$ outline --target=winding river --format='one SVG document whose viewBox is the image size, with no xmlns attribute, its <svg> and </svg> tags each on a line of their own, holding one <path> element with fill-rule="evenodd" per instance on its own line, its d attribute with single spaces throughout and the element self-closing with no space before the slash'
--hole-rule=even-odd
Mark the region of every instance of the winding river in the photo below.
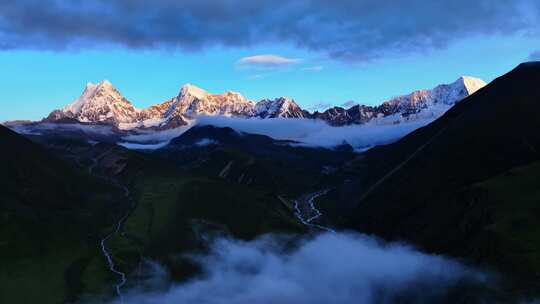
<svg viewBox="0 0 540 304">
<path fill-rule="evenodd" d="M 120 271 L 113 258 L 107 245 L 107 241 L 116 235 L 121 233 L 122 228 L 123 224 L 130 214 L 131 208 L 129 208 L 126 212 L 116 223 L 113 230 L 103 238 L 100 241 L 100 248 L 102 253 L 106 260 L 109 271 L 113 273 L 114 275 L 119 277 L 119 281 L 114 285 L 115 292 L 119 298 L 121 303 L 123 303 L 123 299 L 121 289 L 127 282 L 127 277 L 124 272 Z M 92 163 L 88 168 L 88 172 L 93 175 L 99 178 L 105 179 L 111 181 L 117 186 L 122 188 L 125 196 L 128 200 L 130 197 L 130 192 L 127 187 L 122 185 L 118 182 L 104 176 L 93 173 L 94 169 L 98 164 L 99 159 L 105 156 L 112 148 L 103 153 L 99 156 L 91 159 Z"/>
<path fill-rule="evenodd" d="M 322 230 L 330 232 L 335 233 L 336 231 L 328 227 L 315 223 L 316 220 L 320 218 L 322 214 L 319 209 L 316 208 L 314 201 L 315 199 L 328 193 L 330 189 L 327 189 L 307 195 L 301 198 L 294 201 L 295 214 L 298 219 L 305 225 L 315 229 Z"/>
</svg>

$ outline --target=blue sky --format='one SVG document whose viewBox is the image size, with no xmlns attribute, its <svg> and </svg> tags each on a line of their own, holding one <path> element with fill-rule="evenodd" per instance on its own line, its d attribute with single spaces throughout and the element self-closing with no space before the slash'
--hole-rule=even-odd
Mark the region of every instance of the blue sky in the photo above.
<svg viewBox="0 0 540 304">
<path fill-rule="evenodd" d="M 417 28 L 425 24 L 411 26 L 413 33 L 420 32 L 418 39 L 410 41 L 397 35 L 393 23 L 382 28 L 380 32 L 394 38 L 398 43 L 377 40 L 359 42 L 345 38 L 335 43 L 331 38 L 314 35 L 309 42 L 287 37 L 282 39 L 268 38 L 247 42 L 234 40 L 212 28 L 199 34 L 211 37 L 196 45 L 168 40 L 171 33 L 160 39 L 161 31 L 156 34 L 157 43 L 152 40 L 142 47 L 134 46 L 123 38 L 124 31 L 112 37 L 91 33 L 83 26 L 77 34 L 85 37 L 83 43 L 63 31 L 64 23 L 54 31 L 36 32 L 32 24 L 10 24 L 16 13 L 27 13 L 28 8 L 0 17 L 0 107 L 0 121 L 18 119 L 40 119 L 51 111 L 72 101 L 80 95 L 86 83 L 108 79 L 137 107 L 144 107 L 169 99 L 177 94 L 182 84 L 190 82 L 216 94 L 230 89 L 254 100 L 286 96 L 294 98 L 299 104 L 308 109 L 321 105 L 339 105 L 350 100 L 366 104 L 377 104 L 393 96 L 454 81 L 461 75 L 475 76 L 488 81 L 508 71 L 540 49 L 540 38 L 524 26 L 517 26 L 514 31 L 494 30 L 485 31 L 482 27 L 498 20 L 496 16 L 461 36 L 454 27 L 442 27 L 436 32 L 425 33 Z M 283 64 L 260 65 L 238 63 L 243 58 L 263 54 L 271 54 L 292 60 Z M 335 31 L 334 26 L 320 26 L 321 33 Z M 389 8 L 374 8 L 377 14 L 386 14 Z M 438 37 L 443 30 L 449 31 L 447 39 Z M 159 27 L 151 22 L 143 30 Z M 63 15 L 66 9 L 59 4 L 58 8 Z M 15 27 L 22 33 L 13 35 Z M 427 36 L 430 42 L 423 44 Z M 363 44 L 371 45 L 368 50 Z"/>
</svg>

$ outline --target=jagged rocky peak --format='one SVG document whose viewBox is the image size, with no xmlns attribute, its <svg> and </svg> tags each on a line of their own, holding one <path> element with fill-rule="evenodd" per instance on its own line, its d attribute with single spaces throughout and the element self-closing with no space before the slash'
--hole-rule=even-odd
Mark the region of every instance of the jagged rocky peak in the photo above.
<svg viewBox="0 0 540 304">
<path fill-rule="evenodd" d="M 172 103 L 172 112 L 179 113 L 188 117 L 192 118 L 198 115 L 213 115 L 236 116 L 252 116 L 254 112 L 254 103 L 244 97 L 239 93 L 230 91 L 220 94 L 213 94 L 191 84 L 185 84 L 181 89 L 179 94 Z"/>
<path fill-rule="evenodd" d="M 88 82 L 85 87 L 85 89 L 83 93 L 83 94 L 93 92 L 95 90 L 98 85 L 91 82 Z"/>
<path fill-rule="evenodd" d="M 315 118 L 322 119 L 333 125 L 337 126 L 351 124 L 375 123 L 376 124 L 393 124 L 407 121 L 425 119 L 433 119 L 438 117 L 455 104 L 485 86 L 487 84 L 480 79 L 468 76 L 462 76 L 452 83 L 439 85 L 431 90 L 418 90 L 406 95 L 398 96 L 390 99 L 377 106 L 356 105 L 346 110 L 341 108 L 332 108 L 320 113 L 313 113 Z"/>
<path fill-rule="evenodd" d="M 62 109 L 55 111 L 49 115 L 48 120 L 57 120 L 65 118 L 75 119 L 82 122 L 109 122 L 115 125 L 119 123 L 132 122 L 135 118 L 138 112 L 127 99 L 123 97 L 119 91 L 107 80 L 103 80 L 97 84 L 87 83 L 83 92 L 80 97 L 73 102 Z"/>
<path fill-rule="evenodd" d="M 235 100 L 241 102 L 247 102 L 248 100 L 239 93 L 232 91 L 227 91 L 221 94 L 214 94 L 207 91 L 199 87 L 189 83 L 188 83 L 181 86 L 180 92 L 178 96 L 179 98 L 186 97 L 190 96 L 199 99 L 217 98 L 221 100 Z"/>
<path fill-rule="evenodd" d="M 96 84 L 90 82 L 86 84 L 84 91 L 80 97 L 70 104 L 63 108 L 63 111 L 67 112 L 71 112 L 73 114 L 78 114 L 90 105 L 91 106 L 98 106 L 102 105 L 116 102 L 129 103 L 121 94 L 112 84 L 109 80 L 104 80 Z"/>
<path fill-rule="evenodd" d="M 447 110 L 458 102 L 469 96 L 486 85 L 486 83 L 480 79 L 468 76 L 462 76 L 452 83 L 439 85 L 430 90 L 417 90 L 410 94 L 395 97 L 383 103 L 380 107 L 376 107 L 374 122 L 385 124 L 389 123 L 393 124 L 407 121 L 425 119 L 434 119 L 444 114 Z"/>
<path fill-rule="evenodd" d="M 247 100 L 241 93 L 233 91 L 226 91 L 226 92 L 221 95 L 223 95 L 230 98 L 241 100 Z"/>
<path fill-rule="evenodd" d="M 486 83 L 480 79 L 468 76 L 462 76 L 452 83 L 439 85 L 431 90 L 417 90 L 410 94 L 395 97 L 383 103 L 384 106 L 391 107 L 397 107 L 401 108 L 408 107 L 423 107 L 439 103 L 448 105 L 452 105 L 475 92 L 486 85 Z"/>
<path fill-rule="evenodd" d="M 300 107 L 293 99 L 286 97 L 280 97 L 275 99 L 264 99 L 258 102 L 255 107 L 255 111 L 258 116 L 264 118 L 274 118 L 278 117 L 285 118 L 306 118 L 310 115 L 308 112 L 300 108 Z"/>
</svg>

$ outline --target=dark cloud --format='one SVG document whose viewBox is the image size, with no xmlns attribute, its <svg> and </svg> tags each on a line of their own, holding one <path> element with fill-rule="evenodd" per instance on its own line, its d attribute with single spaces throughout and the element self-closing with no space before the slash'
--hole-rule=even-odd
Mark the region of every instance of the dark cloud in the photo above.
<svg viewBox="0 0 540 304">
<path fill-rule="evenodd" d="M 16 1 L 0 0 L 0 48 L 9 49 L 33 48 L 46 49 L 57 49 L 119 45 L 131 48 L 160 48 L 190 50 L 198 50 L 211 46 L 245 47 L 262 43 L 285 42 L 343 60 L 362 60 L 390 54 L 420 51 L 443 47 L 458 39 L 485 34 L 507 34 L 519 31 L 535 31 L 540 3 L 534 0 L 496 1 L 481 0 L 477 1 L 462 0 L 450 1 L 399 0 L 395 1 L 363 0 L 343 0 L 339 1 L 311 0 L 282 1 L 268 0 L 251 1 L 239 0 L 186 0 L 182 1 L 164 0 L 147 1 L 139 0 L 96 1 L 22 0 Z"/>
</svg>

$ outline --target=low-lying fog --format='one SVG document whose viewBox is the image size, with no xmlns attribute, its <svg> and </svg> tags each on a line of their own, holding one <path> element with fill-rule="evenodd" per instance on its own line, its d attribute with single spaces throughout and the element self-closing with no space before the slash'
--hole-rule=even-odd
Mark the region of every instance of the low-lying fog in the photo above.
<svg viewBox="0 0 540 304">
<path fill-rule="evenodd" d="M 314 146 L 331 148 L 342 144 L 345 142 L 357 149 L 361 149 L 373 146 L 392 142 L 400 138 L 418 128 L 427 124 L 432 120 L 421 120 L 397 124 L 378 125 L 372 124 L 341 126 L 343 127 L 333 127 L 321 120 L 303 119 L 283 119 L 279 118 L 267 119 L 259 119 L 255 118 L 251 119 L 233 118 L 218 116 L 204 116 L 198 118 L 198 124 L 205 125 L 213 125 L 219 127 L 230 127 L 238 131 L 249 133 L 266 135 L 276 139 L 289 140 L 297 141 L 307 146 Z"/>
<path fill-rule="evenodd" d="M 291 248 L 291 238 L 286 236 L 268 235 L 253 241 L 241 241 L 224 238 L 213 241 L 207 254 L 191 256 L 202 266 L 203 274 L 185 283 L 170 283 L 165 269 L 153 263 L 153 279 L 135 288 L 124 290 L 123 303 L 140 304 L 194 303 L 201 304 L 215 304 L 220 303 L 243 304 L 288 303 L 292 304 L 305 303 L 313 304 L 336 303 L 439 303 L 462 285 L 481 285 L 487 283 L 488 276 L 451 259 L 422 253 L 407 245 L 399 243 L 385 243 L 364 235 L 349 233 L 326 233 L 301 241 Z"/>
<path fill-rule="evenodd" d="M 347 143 L 357 150 L 362 150 L 366 148 L 395 141 L 418 128 L 427 124 L 434 119 L 422 119 L 396 124 L 369 124 L 334 127 L 321 120 L 272 118 L 268 119 L 250 118 L 238 118 L 219 116 L 200 116 L 195 120 L 191 121 L 189 125 L 183 126 L 173 129 L 160 131 L 144 130 L 135 131 L 126 135 L 116 134 L 111 126 L 97 125 L 60 124 L 45 123 L 28 126 L 22 125 L 14 128 L 18 133 L 33 135 L 46 134 L 52 132 L 62 132 L 86 134 L 90 139 L 99 141 L 103 138 L 110 140 L 117 140 L 119 144 L 131 149 L 157 149 L 165 146 L 169 141 L 185 132 L 195 125 L 212 125 L 218 127 L 230 127 L 240 132 L 265 135 L 276 139 L 296 141 L 305 146 L 332 148 Z"/>
</svg>

